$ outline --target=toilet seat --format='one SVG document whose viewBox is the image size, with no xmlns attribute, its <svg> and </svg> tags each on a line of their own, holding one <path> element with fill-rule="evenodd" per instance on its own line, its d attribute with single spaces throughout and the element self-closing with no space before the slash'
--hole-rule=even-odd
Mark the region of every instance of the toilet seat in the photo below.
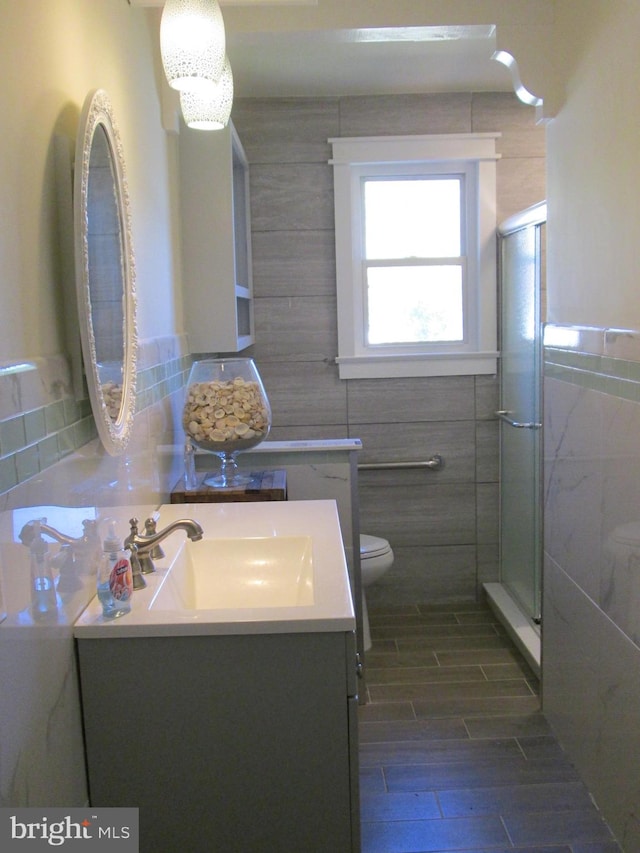
<svg viewBox="0 0 640 853">
<path fill-rule="evenodd" d="M 360 555 L 362 560 L 371 559 L 389 554 L 391 550 L 391 546 L 387 540 L 376 536 L 365 534 L 360 534 Z"/>
</svg>

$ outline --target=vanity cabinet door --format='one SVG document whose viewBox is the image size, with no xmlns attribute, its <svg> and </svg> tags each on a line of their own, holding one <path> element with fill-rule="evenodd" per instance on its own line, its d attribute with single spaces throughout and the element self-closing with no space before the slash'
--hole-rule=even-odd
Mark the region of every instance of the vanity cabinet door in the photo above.
<svg viewBox="0 0 640 853">
<path fill-rule="evenodd" d="M 224 130 L 212 132 L 193 130 L 181 125 L 179 137 L 181 213 L 183 268 L 183 294 L 186 329 L 191 352 L 239 352 L 254 343 L 251 239 L 249 192 L 249 166 L 243 147 L 233 125 L 230 121 Z"/>
<path fill-rule="evenodd" d="M 357 760 L 354 768 L 349 743 L 355 735 L 353 713 L 349 711 L 348 668 L 355 667 L 344 633 L 290 634 L 78 640 L 78 645 L 91 805 L 98 807 L 130 806 L 140 808 L 140 853 L 185 850 L 195 853 L 277 853 L 292 851 L 334 853 L 358 850 Z"/>
</svg>

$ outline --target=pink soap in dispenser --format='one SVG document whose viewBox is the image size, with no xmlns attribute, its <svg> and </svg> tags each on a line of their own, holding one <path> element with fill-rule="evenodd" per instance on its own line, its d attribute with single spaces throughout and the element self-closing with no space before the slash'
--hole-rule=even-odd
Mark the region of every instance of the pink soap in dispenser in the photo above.
<svg viewBox="0 0 640 853">
<path fill-rule="evenodd" d="M 122 548 L 122 543 L 115 534 L 115 523 L 111 521 L 108 534 L 104 542 L 104 551 L 98 568 L 97 587 L 98 597 L 102 604 L 104 616 L 108 618 L 118 618 L 130 612 L 133 592 L 133 582 L 129 551 Z"/>
</svg>

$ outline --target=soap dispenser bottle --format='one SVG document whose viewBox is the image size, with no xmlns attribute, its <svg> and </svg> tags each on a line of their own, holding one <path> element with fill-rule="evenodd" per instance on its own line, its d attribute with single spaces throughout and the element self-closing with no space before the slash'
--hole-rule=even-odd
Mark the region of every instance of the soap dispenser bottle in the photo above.
<svg viewBox="0 0 640 853">
<path fill-rule="evenodd" d="M 111 521 L 108 534 L 104 541 L 103 554 L 99 565 L 97 579 L 97 593 L 103 609 L 103 615 L 108 618 L 117 618 L 131 611 L 131 600 L 133 592 L 133 582 L 129 550 L 123 550 L 121 540 L 115 535 L 115 523 Z"/>
<path fill-rule="evenodd" d="M 98 521 L 95 519 L 85 519 L 82 521 L 83 529 L 83 534 L 81 544 L 79 551 L 81 558 L 81 571 L 89 575 L 95 576 L 103 551 L 103 544 L 100 539 L 98 528 Z"/>
<path fill-rule="evenodd" d="M 30 551 L 31 599 L 31 607 L 33 618 L 37 620 L 45 619 L 58 611 L 58 602 L 51 561 L 51 557 L 48 551 L 49 546 L 42 537 L 39 521 L 34 521 L 34 535 L 29 547 Z"/>
</svg>

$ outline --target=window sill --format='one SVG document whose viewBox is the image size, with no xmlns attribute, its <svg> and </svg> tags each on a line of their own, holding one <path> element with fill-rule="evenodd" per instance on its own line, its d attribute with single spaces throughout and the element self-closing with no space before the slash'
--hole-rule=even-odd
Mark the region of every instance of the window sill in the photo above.
<svg viewBox="0 0 640 853">
<path fill-rule="evenodd" d="M 336 358 L 340 379 L 352 379 L 449 376 L 483 374 L 496 374 L 499 352 L 492 351 L 475 353 L 449 353 L 441 355 L 426 354 L 411 356 L 402 355 L 398 356 L 381 355 L 363 356 L 340 356 Z"/>
</svg>

